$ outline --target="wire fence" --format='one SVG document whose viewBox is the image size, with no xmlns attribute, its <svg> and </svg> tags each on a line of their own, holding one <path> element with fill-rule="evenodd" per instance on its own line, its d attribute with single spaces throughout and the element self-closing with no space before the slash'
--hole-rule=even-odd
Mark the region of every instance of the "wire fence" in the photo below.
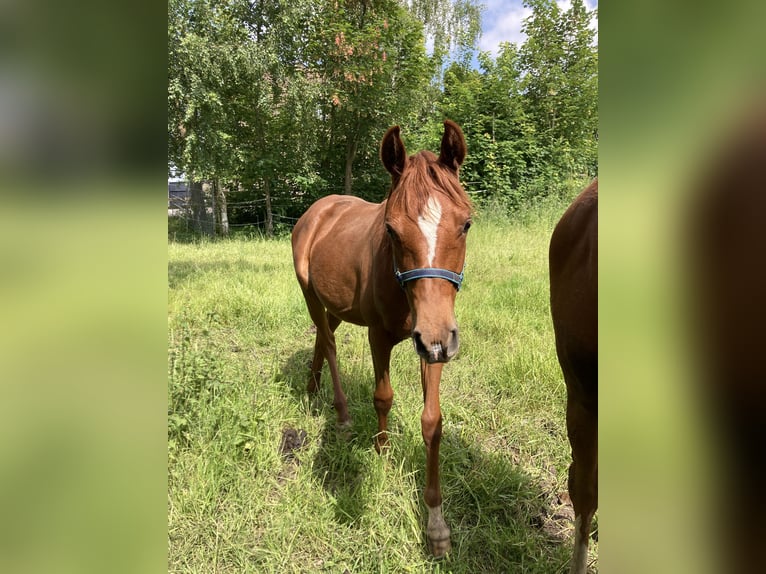
<svg viewBox="0 0 766 574">
<path fill-rule="evenodd" d="M 216 234 L 215 208 L 211 203 L 210 198 L 205 198 L 205 204 L 204 208 L 193 209 L 190 201 L 175 199 L 168 204 L 168 215 L 174 229 L 183 229 L 189 232 L 212 236 Z M 244 207 L 258 207 L 257 211 L 252 212 L 239 216 L 247 219 L 240 221 L 228 221 L 226 226 L 230 229 L 240 229 L 251 228 L 264 232 L 267 228 L 269 219 L 265 211 L 265 200 L 257 200 L 255 201 L 231 202 L 227 201 L 227 215 L 230 219 L 234 210 Z M 271 224 L 276 227 L 292 228 L 298 220 L 298 216 L 288 215 L 280 211 L 295 210 L 295 204 L 277 203 L 272 203 Z"/>
<path fill-rule="evenodd" d="M 168 217 L 173 220 L 174 227 L 184 228 L 188 231 L 213 236 L 216 232 L 215 200 L 213 194 L 202 194 L 197 206 L 192 205 L 190 193 L 172 193 L 168 199 Z M 253 228 L 265 232 L 269 219 L 265 209 L 270 202 L 265 197 L 238 200 L 230 197 L 225 200 L 228 219 L 228 229 Z M 272 224 L 278 227 L 291 229 L 308 206 L 299 201 L 271 198 L 270 203 Z M 465 189 L 468 196 L 479 196 L 488 192 L 487 189 Z M 466 188 L 470 186 L 471 182 L 464 184 Z"/>
</svg>

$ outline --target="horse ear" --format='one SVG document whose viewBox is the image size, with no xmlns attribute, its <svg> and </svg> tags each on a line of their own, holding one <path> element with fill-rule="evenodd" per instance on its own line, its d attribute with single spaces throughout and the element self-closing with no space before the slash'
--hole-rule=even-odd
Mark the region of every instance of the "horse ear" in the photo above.
<svg viewBox="0 0 766 574">
<path fill-rule="evenodd" d="M 439 161 L 444 165 L 457 173 L 465 158 L 467 151 L 464 136 L 461 129 L 457 124 L 450 120 L 444 120 L 444 132 L 442 140 Z"/>
<path fill-rule="evenodd" d="M 403 142 L 400 137 L 400 130 L 399 126 L 394 126 L 388 129 L 382 140 L 381 145 L 380 154 L 382 162 L 386 169 L 392 175 L 392 180 L 396 183 L 401 176 L 407 163 L 407 153 Z"/>
</svg>

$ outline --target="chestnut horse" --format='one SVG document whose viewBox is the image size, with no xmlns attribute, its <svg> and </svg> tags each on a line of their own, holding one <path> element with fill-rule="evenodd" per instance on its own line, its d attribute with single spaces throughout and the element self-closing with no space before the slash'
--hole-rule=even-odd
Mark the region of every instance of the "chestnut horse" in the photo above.
<svg viewBox="0 0 766 574">
<path fill-rule="evenodd" d="M 569 468 L 568 486 L 575 513 L 575 542 L 570 574 L 585 574 L 587 566 L 587 554 L 591 523 L 597 506 L 597 406 L 598 402 L 597 335 L 597 209 L 598 183 L 596 179 L 581 192 L 562 216 L 552 235 L 549 254 L 551 306 L 557 353 L 567 387 L 567 431 L 572 450 L 572 462 Z"/>
<path fill-rule="evenodd" d="M 426 449 L 426 480 L 424 497 L 428 510 L 427 534 L 431 553 L 439 558 L 451 550 L 450 531 L 443 517 L 438 460 L 442 426 L 439 391 L 442 368 L 458 351 L 459 339 L 453 304 L 463 279 L 467 232 L 471 224 L 471 204 L 459 182 L 458 172 L 467 152 L 464 137 L 458 125 L 446 120 L 439 157 L 426 150 L 408 157 L 397 126 L 390 128 L 383 137 L 380 152 L 382 162 L 392 179 L 392 187 L 383 203 L 373 204 L 352 196 L 331 195 L 315 202 L 298 221 L 292 233 L 293 265 L 317 333 L 307 390 L 313 394 L 319 387 L 322 367 L 326 358 L 332 379 L 338 426 L 350 426 L 347 401 L 339 380 L 334 332 L 342 320 L 367 327 L 375 375 L 374 405 L 378 418 L 377 451 L 387 445 L 387 418 L 394 396 L 388 375 L 392 347 L 410 336 L 420 360 L 421 381 L 424 399 L 421 426 Z"/>
</svg>

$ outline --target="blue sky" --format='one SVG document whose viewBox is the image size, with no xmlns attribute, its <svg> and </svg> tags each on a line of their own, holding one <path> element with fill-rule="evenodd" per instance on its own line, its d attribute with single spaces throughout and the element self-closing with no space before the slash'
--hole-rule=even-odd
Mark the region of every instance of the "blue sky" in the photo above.
<svg viewBox="0 0 766 574">
<path fill-rule="evenodd" d="M 482 16 L 482 36 L 479 40 L 478 46 L 480 51 L 490 51 L 494 57 L 498 52 L 498 47 L 501 42 L 506 41 L 520 45 L 524 42 L 525 36 L 521 31 L 522 21 L 531 14 L 531 10 L 523 6 L 522 0 L 484 0 L 485 9 Z M 586 8 L 590 11 L 597 7 L 599 0 L 585 0 Z M 571 0 L 556 0 L 559 7 L 565 10 L 571 6 Z M 597 22 L 595 18 L 591 25 L 597 30 Z"/>
</svg>

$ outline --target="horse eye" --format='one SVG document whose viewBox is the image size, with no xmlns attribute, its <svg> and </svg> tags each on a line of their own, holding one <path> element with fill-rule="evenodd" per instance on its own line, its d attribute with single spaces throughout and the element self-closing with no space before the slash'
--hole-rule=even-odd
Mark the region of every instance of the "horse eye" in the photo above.
<svg viewBox="0 0 766 574">
<path fill-rule="evenodd" d="M 466 233 L 467 233 L 470 228 L 472 224 L 471 220 L 468 220 L 464 225 L 463 232 Z"/>
<path fill-rule="evenodd" d="M 387 223 L 385 225 L 386 233 L 393 239 L 397 238 L 396 237 L 396 233 L 391 226 Z"/>
</svg>

